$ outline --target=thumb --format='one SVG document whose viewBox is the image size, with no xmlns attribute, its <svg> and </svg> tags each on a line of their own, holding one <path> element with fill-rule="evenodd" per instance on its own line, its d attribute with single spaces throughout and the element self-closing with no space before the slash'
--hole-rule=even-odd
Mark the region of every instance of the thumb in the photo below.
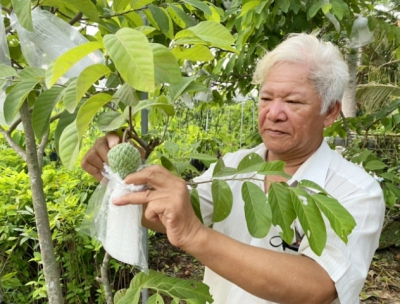
<svg viewBox="0 0 400 304">
<path fill-rule="evenodd" d="M 113 131 L 106 134 L 106 138 L 108 145 L 110 149 L 115 146 L 121 142 L 121 139 L 117 132 L 115 132 Z"/>
</svg>

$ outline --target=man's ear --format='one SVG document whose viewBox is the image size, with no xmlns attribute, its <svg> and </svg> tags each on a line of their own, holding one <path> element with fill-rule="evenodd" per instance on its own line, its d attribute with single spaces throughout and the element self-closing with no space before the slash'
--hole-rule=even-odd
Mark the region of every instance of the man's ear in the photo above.
<svg viewBox="0 0 400 304">
<path fill-rule="evenodd" d="M 341 110 L 341 104 L 340 102 L 336 102 L 333 106 L 331 106 L 325 114 L 324 125 L 325 128 L 328 127 L 333 124 L 339 115 Z"/>
</svg>

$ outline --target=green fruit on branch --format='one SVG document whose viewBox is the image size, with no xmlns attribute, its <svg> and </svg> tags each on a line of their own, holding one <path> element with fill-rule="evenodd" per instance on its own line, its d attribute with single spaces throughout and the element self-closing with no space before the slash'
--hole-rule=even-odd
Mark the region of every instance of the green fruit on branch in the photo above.
<svg viewBox="0 0 400 304">
<path fill-rule="evenodd" d="M 137 171 L 141 163 L 141 156 L 137 148 L 128 143 L 122 143 L 115 146 L 109 150 L 108 155 L 109 166 L 114 173 L 118 173 L 121 178 L 123 179 L 128 175 L 132 173 Z"/>
</svg>

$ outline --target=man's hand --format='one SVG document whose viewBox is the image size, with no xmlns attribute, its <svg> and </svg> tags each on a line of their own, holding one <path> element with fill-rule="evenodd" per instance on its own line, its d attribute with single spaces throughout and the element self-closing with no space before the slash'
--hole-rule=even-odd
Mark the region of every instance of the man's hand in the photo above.
<svg viewBox="0 0 400 304">
<path fill-rule="evenodd" d="M 125 178 L 125 182 L 129 184 L 147 184 L 151 189 L 144 191 L 129 194 L 113 201 L 115 205 L 138 204 L 148 204 L 143 216 L 150 222 L 164 224 L 169 241 L 175 246 L 179 247 L 184 250 L 189 247 L 194 246 L 204 227 L 196 216 L 191 205 L 189 192 L 186 183 L 180 178 L 174 175 L 162 166 L 154 165 L 137 172 L 129 175 Z"/>
<path fill-rule="evenodd" d="M 81 167 L 87 172 L 99 181 L 101 181 L 103 177 L 101 172 L 103 169 L 104 163 L 108 163 L 107 154 L 110 149 L 116 145 L 119 144 L 121 140 L 117 133 L 113 132 L 109 132 L 106 136 L 97 139 L 94 145 L 85 155 L 81 163 Z"/>
</svg>

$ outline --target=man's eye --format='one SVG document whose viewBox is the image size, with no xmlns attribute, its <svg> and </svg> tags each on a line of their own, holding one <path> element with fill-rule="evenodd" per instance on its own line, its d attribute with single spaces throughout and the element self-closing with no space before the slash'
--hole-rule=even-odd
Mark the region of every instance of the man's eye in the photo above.
<svg viewBox="0 0 400 304">
<path fill-rule="evenodd" d="M 288 100 L 287 102 L 291 104 L 300 104 L 300 102 L 295 100 Z"/>
</svg>

